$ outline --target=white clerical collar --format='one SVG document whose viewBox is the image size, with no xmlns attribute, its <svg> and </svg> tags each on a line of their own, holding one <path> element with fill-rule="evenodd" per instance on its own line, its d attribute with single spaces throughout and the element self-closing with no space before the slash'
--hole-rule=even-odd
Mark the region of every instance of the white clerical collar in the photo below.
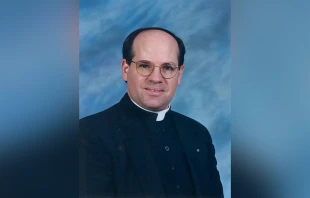
<svg viewBox="0 0 310 198">
<path fill-rule="evenodd" d="M 157 116 L 156 121 L 162 121 L 164 119 L 165 115 L 169 110 L 170 108 L 170 104 L 169 104 L 168 108 L 160 111 L 151 111 L 144 108 L 140 106 L 136 103 L 129 97 L 134 104 L 140 108 L 146 111 L 154 113 L 157 113 Z"/>
</svg>

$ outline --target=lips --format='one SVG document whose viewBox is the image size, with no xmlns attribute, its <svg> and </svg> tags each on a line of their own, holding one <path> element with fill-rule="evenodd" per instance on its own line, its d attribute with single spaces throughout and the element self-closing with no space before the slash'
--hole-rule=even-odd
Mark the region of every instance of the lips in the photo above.
<svg viewBox="0 0 310 198">
<path fill-rule="evenodd" d="M 149 88 L 144 88 L 147 90 L 153 92 L 163 92 L 163 90 L 161 89 L 155 88 L 157 89 Z"/>
<path fill-rule="evenodd" d="M 145 88 L 146 93 L 150 96 L 154 97 L 158 97 L 163 95 L 164 91 L 163 89 L 157 88 Z"/>
</svg>

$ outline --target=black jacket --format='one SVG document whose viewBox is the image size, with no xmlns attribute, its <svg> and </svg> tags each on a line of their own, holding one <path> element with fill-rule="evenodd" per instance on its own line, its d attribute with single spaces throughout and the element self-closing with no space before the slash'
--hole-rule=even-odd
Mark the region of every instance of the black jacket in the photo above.
<svg viewBox="0 0 310 198">
<path fill-rule="evenodd" d="M 158 169 L 151 154 L 151 149 L 146 136 L 141 131 L 145 130 L 144 122 L 139 117 L 130 107 L 131 101 L 127 93 L 119 103 L 102 112 L 86 117 L 80 120 L 80 194 L 81 197 L 145 197 L 165 197 L 165 191 L 158 172 Z M 216 167 L 217 164 L 215 156 L 215 152 L 211 137 L 208 131 L 203 125 L 192 119 L 171 110 L 167 111 L 173 119 L 184 149 L 189 166 L 195 189 L 196 197 L 223 198 L 223 190 L 218 171 Z"/>
</svg>

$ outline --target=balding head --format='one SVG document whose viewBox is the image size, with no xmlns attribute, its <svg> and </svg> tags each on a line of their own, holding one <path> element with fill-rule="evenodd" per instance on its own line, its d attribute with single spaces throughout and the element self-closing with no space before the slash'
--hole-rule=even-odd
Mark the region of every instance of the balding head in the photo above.
<svg viewBox="0 0 310 198">
<path fill-rule="evenodd" d="M 123 45 L 122 54 L 123 52 L 123 60 L 124 58 L 129 65 L 134 55 L 134 52 L 133 45 L 136 38 L 139 35 L 143 33 L 157 30 L 159 32 L 165 33 L 171 36 L 177 42 L 178 50 L 177 56 L 178 60 L 177 64 L 180 66 L 184 64 L 184 56 L 186 51 L 184 45 L 183 41 L 173 33 L 168 30 L 162 28 L 156 27 L 150 27 L 146 28 L 141 28 L 136 30 L 128 35 L 128 36 L 124 42 Z"/>
<path fill-rule="evenodd" d="M 159 60 L 162 62 L 174 62 L 177 66 L 178 64 L 178 57 L 179 53 L 178 44 L 176 40 L 169 34 L 165 32 L 158 30 L 149 30 L 142 32 L 135 38 L 132 49 L 133 53 L 133 59 L 140 60 L 142 59 L 151 61 L 155 61 Z"/>
</svg>

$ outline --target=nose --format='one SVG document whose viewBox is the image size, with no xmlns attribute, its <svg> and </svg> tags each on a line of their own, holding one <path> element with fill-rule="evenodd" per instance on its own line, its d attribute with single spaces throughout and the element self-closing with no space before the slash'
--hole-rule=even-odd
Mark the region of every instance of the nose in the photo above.
<svg viewBox="0 0 310 198">
<path fill-rule="evenodd" d="M 160 69 L 161 69 L 160 66 L 155 66 L 153 71 L 152 72 L 148 77 L 148 80 L 154 83 L 160 83 L 164 80 L 163 79 Z"/>
</svg>

